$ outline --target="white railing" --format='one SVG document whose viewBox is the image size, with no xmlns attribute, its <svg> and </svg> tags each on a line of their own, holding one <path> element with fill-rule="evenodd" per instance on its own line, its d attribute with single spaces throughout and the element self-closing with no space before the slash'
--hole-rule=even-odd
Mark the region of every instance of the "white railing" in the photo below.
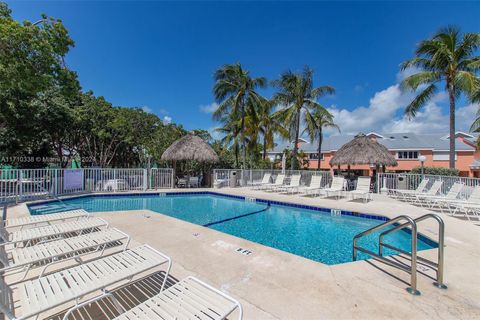
<svg viewBox="0 0 480 320">
<path fill-rule="evenodd" d="M 149 183 L 149 189 L 174 188 L 174 174 L 173 169 L 156 168 L 152 168 L 151 171 Z"/>
<path fill-rule="evenodd" d="M 80 169 L 0 169 L 0 203 L 11 202 L 15 202 L 46 198 L 56 196 L 89 192 L 112 192 L 131 191 L 153 189 L 172 188 L 173 184 L 173 169 L 151 169 L 150 172 L 146 169 L 102 168 L 84 168 Z"/>
<path fill-rule="evenodd" d="M 223 186 L 230 186 L 231 173 L 236 171 L 236 186 L 247 186 L 262 180 L 265 173 L 271 173 L 274 179 L 278 174 L 282 173 L 282 170 L 260 169 L 249 169 L 245 170 L 237 169 L 213 169 L 213 179 L 214 183 Z M 287 179 L 291 176 L 297 174 L 301 174 L 301 185 L 309 185 L 312 176 L 317 175 L 322 175 L 322 186 L 329 184 L 331 180 L 331 176 L 329 171 L 305 170 L 285 170 L 284 173 L 287 177 Z"/>
<path fill-rule="evenodd" d="M 384 193 L 391 189 L 415 190 L 423 179 L 429 179 L 425 189 L 429 189 L 435 181 L 440 180 L 442 183 L 439 195 L 446 195 L 454 183 L 460 183 L 464 185 L 460 194 L 459 197 L 463 199 L 468 197 L 475 186 L 480 186 L 480 178 L 474 178 L 451 176 L 412 174 L 407 173 L 403 174 L 391 173 L 379 173 L 377 176 L 377 192 Z"/>
</svg>

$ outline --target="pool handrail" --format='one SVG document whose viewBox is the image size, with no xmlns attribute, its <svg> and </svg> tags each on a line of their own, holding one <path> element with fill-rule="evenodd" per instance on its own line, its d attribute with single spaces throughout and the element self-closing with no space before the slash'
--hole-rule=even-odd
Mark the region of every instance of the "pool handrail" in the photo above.
<svg viewBox="0 0 480 320">
<path fill-rule="evenodd" d="M 447 289 L 447 287 L 444 283 L 444 239 L 445 227 L 443 219 L 437 214 L 429 213 L 414 219 L 415 222 L 418 223 L 427 219 L 433 219 L 437 221 L 439 226 L 438 237 L 438 251 L 437 262 L 432 261 L 428 259 L 420 257 L 417 257 L 417 259 L 437 269 L 436 271 L 437 275 L 437 279 L 434 283 L 435 286 L 442 289 Z M 386 235 L 408 227 L 408 223 L 404 223 L 397 226 L 391 229 L 387 230 L 380 234 L 379 239 L 379 255 L 382 256 L 383 254 L 383 247 L 386 247 L 404 254 L 409 254 L 409 253 L 401 249 L 385 243 L 383 241 Z"/>
<path fill-rule="evenodd" d="M 357 250 L 365 253 L 384 263 L 404 271 L 410 274 L 410 287 L 406 288 L 407 292 L 413 295 L 420 295 L 420 291 L 417 290 L 417 226 L 415 220 L 406 215 L 400 215 L 379 225 L 373 227 L 354 236 L 353 241 L 353 261 L 357 261 Z M 364 248 L 357 246 L 357 240 L 362 237 L 383 228 L 403 220 L 407 222 L 405 223 L 411 226 L 411 254 L 410 252 L 411 266 L 409 268 L 402 264 L 388 259 L 376 253 Z"/>
</svg>

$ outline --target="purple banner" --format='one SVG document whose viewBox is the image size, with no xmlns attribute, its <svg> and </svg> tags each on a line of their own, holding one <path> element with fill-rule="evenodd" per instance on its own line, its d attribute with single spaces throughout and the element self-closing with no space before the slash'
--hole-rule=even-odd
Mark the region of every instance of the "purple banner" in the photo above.
<svg viewBox="0 0 480 320">
<path fill-rule="evenodd" d="M 79 190 L 83 189 L 83 185 L 84 173 L 82 169 L 68 169 L 64 171 L 64 175 L 63 180 L 64 178 L 63 189 L 64 191 L 69 190 Z"/>
</svg>

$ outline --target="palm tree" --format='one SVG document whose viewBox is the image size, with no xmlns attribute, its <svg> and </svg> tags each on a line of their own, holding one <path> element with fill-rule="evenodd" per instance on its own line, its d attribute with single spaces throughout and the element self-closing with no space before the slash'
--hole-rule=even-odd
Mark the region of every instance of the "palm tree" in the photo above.
<svg viewBox="0 0 480 320">
<path fill-rule="evenodd" d="M 274 140 L 275 134 L 279 134 L 282 138 L 288 138 L 288 130 L 285 129 L 283 125 L 279 120 L 278 117 L 274 116 L 275 101 L 262 98 L 260 104 L 256 110 L 256 119 L 257 121 L 255 125 L 258 129 L 262 136 L 263 140 L 263 146 L 262 159 L 266 160 L 267 150 L 274 147 Z"/>
<path fill-rule="evenodd" d="M 220 142 L 228 149 L 232 148 L 234 153 L 235 159 L 235 167 L 239 167 L 240 134 L 241 129 L 240 128 L 240 120 L 225 116 L 221 121 L 225 124 L 221 127 L 214 130 L 221 133 L 224 135 Z"/>
<path fill-rule="evenodd" d="M 241 143 L 243 168 L 246 168 L 246 151 L 245 122 L 246 110 L 247 106 L 255 103 L 259 98 L 256 89 L 265 87 L 267 83 L 266 77 L 251 78 L 248 71 L 243 69 L 240 63 L 236 63 L 223 66 L 215 72 L 214 78 L 216 82 L 213 91 L 215 98 L 219 105 L 213 116 L 216 121 L 226 114 L 231 114 L 231 119 L 241 119 L 240 130 L 240 139 Z"/>
<path fill-rule="evenodd" d="M 450 145 L 449 164 L 450 168 L 455 168 L 455 100 L 463 93 L 471 101 L 475 100 L 480 84 L 480 79 L 475 75 L 480 69 L 480 57 L 475 55 L 477 49 L 480 45 L 480 33 L 466 33 L 462 35 L 459 29 L 452 27 L 447 27 L 436 33 L 431 39 L 422 41 L 417 47 L 414 58 L 401 63 L 401 70 L 413 67 L 421 70 L 401 81 L 401 88 L 415 91 L 420 88 L 420 92 L 405 109 L 405 113 L 410 117 L 415 117 L 417 111 L 421 108 L 434 96 L 438 89 L 437 85 L 443 82 L 449 97 L 450 113 Z"/>
<path fill-rule="evenodd" d="M 321 167 L 321 154 L 323 139 L 323 128 L 336 128 L 340 133 L 340 129 L 338 125 L 334 123 L 333 119 L 333 115 L 325 109 L 317 109 L 312 113 L 306 113 L 305 118 L 306 126 L 305 130 L 310 138 L 312 143 L 318 137 L 318 158 L 317 169 L 319 170 Z"/>
<path fill-rule="evenodd" d="M 472 125 L 471 126 L 470 131 L 472 132 L 476 132 L 480 133 L 480 107 L 479 107 L 476 114 L 476 118 Z M 477 148 L 480 149 L 480 135 L 477 139 Z"/>
<path fill-rule="evenodd" d="M 311 112 L 318 109 L 324 109 L 316 100 L 325 95 L 334 93 L 335 89 L 330 86 L 313 87 L 313 70 L 307 67 L 305 67 L 302 73 L 294 73 L 288 70 L 282 74 L 279 80 L 272 82 L 279 90 L 273 97 L 274 102 L 283 107 L 283 108 L 276 112 L 276 116 L 283 121 L 283 122 L 289 129 L 290 138 L 293 138 L 294 144 L 292 156 L 293 160 L 291 166 L 293 170 L 297 162 L 298 150 L 298 141 L 300 130 L 300 124 L 302 113 L 306 116 Z"/>
</svg>

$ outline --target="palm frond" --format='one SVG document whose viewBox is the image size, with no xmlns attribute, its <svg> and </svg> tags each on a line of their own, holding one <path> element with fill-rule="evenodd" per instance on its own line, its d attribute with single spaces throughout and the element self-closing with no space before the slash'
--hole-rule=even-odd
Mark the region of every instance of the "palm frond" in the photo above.
<svg viewBox="0 0 480 320">
<path fill-rule="evenodd" d="M 335 88 L 331 86 L 322 86 L 320 87 L 314 88 L 311 93 L 312 98 L 319 98 L 329 94 L 335 94 Z"/>
<path fill-rule="evenodd" d="M 400 69 L 403 71 L 412 67 L 417 68 L 428 70 L 430 69 L 430 59 L 425 58 L 421 57 L 415 57 L 413 58 L 405 61 L 400 64 Z"/>
<path fill-rule="evenodd" d="M 463 71 L 458 71 L 454 79 L 454 84 L 456 88 L 461 90 L 457 90 L 458 92 L 462 91 L 468 96 L 471 101 L 480 89 L 480 78 L 476 77 L 474 73 Z"/>
<path fill-rule="evenodd" d="M 472 57 L 474 58 L 465 59 L 461 61 L 458 65 L 458 69 L 470 72 L 476 72 L 480 71 L 480 57 Z"/>
<path fill-rule="evenodd" d="M 431 84 L 437 82 L 442 79 L 441 78 L 442 74 L 438 72 L 426 71 L 422 71 L 424 72 L 419 72 L 410 76 L 406 78 L 401 82 L 400 86 L 402 90 L 409 90 L 416 91 L 419 86 L 427 84 Z"/>
<path fill-rule="evenodd" d="M 476 114 L 476 118 L 472 125 L 471 124 L 470 131 L 473 132 L 480 132 L 480 106 L 479 106 Z"/>
<path fill-rule="evenodd" d="M 435 84 L 431 84 L 414 98 L 412 102 L 406 107 L 405 112 L 409 118 L 412 118 L 416 116 L 416 114 L 421 107 L 423 107 L 426 102 L 432 98 L 436 91 L 436 87 Z"/>
<path fill-rule="evenodd" d="M 306 132 L 310 139 L 310 141 L 312 144 L 316 136 L 317 130 L 317 125 L 314 116 L 307 110 L 304 115 L 304 121 L 306 126 L 302 132 L 302 134 Z"/>
<path fill-rule="evenodd" d="M 465 33 L 463 37 L 462 41 L 456 49 L 455 52 L 455 56 L 457 60 L 461 60 L 465 58 L 469 58 L 480 46 L 480 34 L 478 33 Z"/>
<path fill-rule="evenodd" d="M 460 29 L 456 26 L 450 25 L 448 26 L 440 29 L 433 37 L 433 39 L 436 39 L 440 41 L 446 45 L 451 52 L 454 52 L 457 46 L 457 44 L 459 39 Z"/>
<path fill-rule="evenodd" d="M 220 103 L 217 109 L 213 112 L 212 117 L 214 120 L 219 121 L 223 120 L 223 117 L 231 112 L 234 104 L 234 97 L 228 97 L 230 98 L 226 99 Z"/>
</svg>

